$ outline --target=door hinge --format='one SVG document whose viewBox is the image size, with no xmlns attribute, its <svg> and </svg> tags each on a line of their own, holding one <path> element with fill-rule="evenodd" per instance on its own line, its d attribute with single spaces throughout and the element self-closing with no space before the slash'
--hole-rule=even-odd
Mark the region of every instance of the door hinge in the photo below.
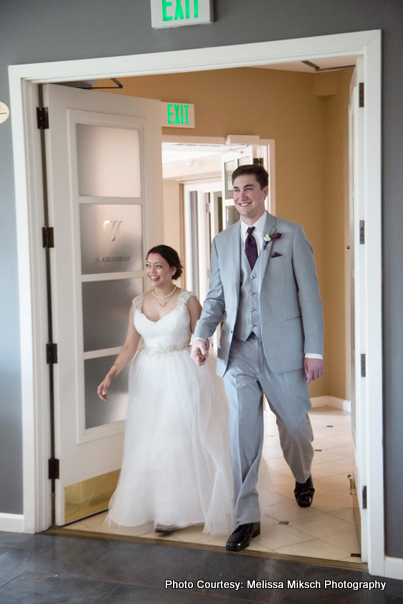
<svg viewBox="0 0 403 604">
<path fill-rule="evenodd" d="M 361 377 L 366 377 L 366 356 L 365 354 L 361 354 L 361 359 L 360 363 L 361 367 Z"/>
<path fill-rule="evenodd" d="M 262 158 L 253 158 L 253 164 L 263 166 L 264 164 L 264 159 Z"/>
<path fill-rule="evenodd" d="M 365 222 L 366 221 L 362 220 L 360 222 L 360 244 L 364 244 L 365 242 Z"/>
<path fill-rule="evenodd" d="M 363 486 L 362 491 L 362 507 L 363 509 L 367 509 L 367 486 Z"/>
<path fill-rule="evenodd" d="M 48 478 L 52 480 L 54 480 L 59 479 L 60 475 L 60 464 L 59 459 L 53 458 L 52 458 L 48 460 Z"/>
<path fill-rule="evenodd" d="M 38 129 L 44 130 L 45 129 L 49 129 L 49 111 L 47 107 L 37 107 L 37 125 Z"/>
<path fill-rule="evenodd" d="M 52 227 L 43 227 L 42 230 L 43 247 L 46 248 L 54 248 L 54 228 Z"/>
<path fill-rule="evenodd" d="M 46 354 L 47 364 L 57 364 L 58 362 L 58 349 L 57 344 L 53 343 L 47 343 L 46 346 Z"/>
<path fill-rule="evenodd" d="M 364 107 L 364 83 L 362 82 L 360 83 L 359 84 L 359 106 L 360 108 Z"/>
<path fill-rule="evenodd" d="M 211 211 L 211 202 L 206 202 L 206 213 L 210 213 Z"/>
</svg>

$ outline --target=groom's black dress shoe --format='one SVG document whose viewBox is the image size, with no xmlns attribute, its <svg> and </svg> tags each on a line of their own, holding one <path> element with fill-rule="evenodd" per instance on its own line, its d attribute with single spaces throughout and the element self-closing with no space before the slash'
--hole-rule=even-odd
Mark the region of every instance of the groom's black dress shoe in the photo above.
<svg viewBox="0 0 403 604">
<path fill-rule="evenodd" d="M 227 541 L 226 546 L 226 551 L 239 551 L 249 546 L 251 538 L 257 537 L 260 533 L 260 522 L 255 522 L 253 523 L 239 525 L 235 530 L 230 536 Z"/>
<path fill-rule="evenodd" d="M 313 486 L 312 477 L 310 476 L 305 483 L 300 483 L 296 482 L 294 493 L 297 502 L 300 507 L 304 508 L 309 507 L 312 503 L 313 497 L 315 490 Z"/>
</svg>

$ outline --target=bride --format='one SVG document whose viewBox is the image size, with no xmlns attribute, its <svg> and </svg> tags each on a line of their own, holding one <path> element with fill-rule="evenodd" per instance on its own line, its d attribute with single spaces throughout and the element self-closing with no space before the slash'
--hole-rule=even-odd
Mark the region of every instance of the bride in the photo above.
<svg viewBox="0 0 403 604">
<path fill-rule="evenodd" d="M 160 245 L 151 249 L 147 255 L 146 272 L 152 286 L 151 291 L 134 298 L 130 311 L 126 340 L 114 364 L 98 388 L 98 396 L 104 401 L 112 381 L 134 356 L 141 336 L 144 340 L 144 348 L 137 353 L 130 366 L 129 389 L 122 468 L 118 485 L 110 503 L 107 522 L 126 527 L 136 527 L 137 532 L 147 532 L 152 526 L 156 532 L 166 533 L 195 524 L 204 524 L 204 533 L 225 534 L 233 527 L 232 482 L 229 455 L 226 403 L 223 387 L 215 372 L 212 361 L 198 368 L 190 358 L 188 345 L 192 332 L 201 312 L 201 306 L 193 294 L 172 284 L 182 274 L 182 267 L 176 251 L 168 246 Z"/>
</svg>

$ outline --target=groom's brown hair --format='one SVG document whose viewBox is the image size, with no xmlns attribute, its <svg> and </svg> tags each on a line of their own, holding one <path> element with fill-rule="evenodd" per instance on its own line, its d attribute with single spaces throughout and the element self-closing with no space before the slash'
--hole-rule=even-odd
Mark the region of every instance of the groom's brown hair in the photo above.
<svg viewBox="0 0 403 604">
<path fill-rule="evenodd" d="M 248 164 L 239 166 L 233 173 L 232 176 L 232 182 L 233 184 L 236 177 L 248 174 L 253 174 L 259 184 L 261 189 L 265 188 L 268 184 L 268 173 L 264 167 L 260 165 L 256 164 Z"/>
</svg>

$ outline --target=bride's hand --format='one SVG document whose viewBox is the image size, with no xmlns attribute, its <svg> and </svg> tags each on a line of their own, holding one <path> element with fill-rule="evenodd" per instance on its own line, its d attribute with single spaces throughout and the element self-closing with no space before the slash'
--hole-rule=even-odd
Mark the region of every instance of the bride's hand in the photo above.
<svg viewBox="0 0 403 604">
<path fill-rule="evenodd" d="M 204 340 L 197 338 L 192 344 L 191 353 L 190 355 L 193 361 L 199 366 L 203 365 L 206 363 L 208 355 L 208 349 Z"/>
<path fill-rule="evenodd" d="M 108 390 L 110 387 L 111 383 L 111 379 L 107 376 L 103 381 L 98 387 L 97 389 L 97 393 L 100 399 L 106 401 L 107 399 L 106 395 Z"/>
</svg>

